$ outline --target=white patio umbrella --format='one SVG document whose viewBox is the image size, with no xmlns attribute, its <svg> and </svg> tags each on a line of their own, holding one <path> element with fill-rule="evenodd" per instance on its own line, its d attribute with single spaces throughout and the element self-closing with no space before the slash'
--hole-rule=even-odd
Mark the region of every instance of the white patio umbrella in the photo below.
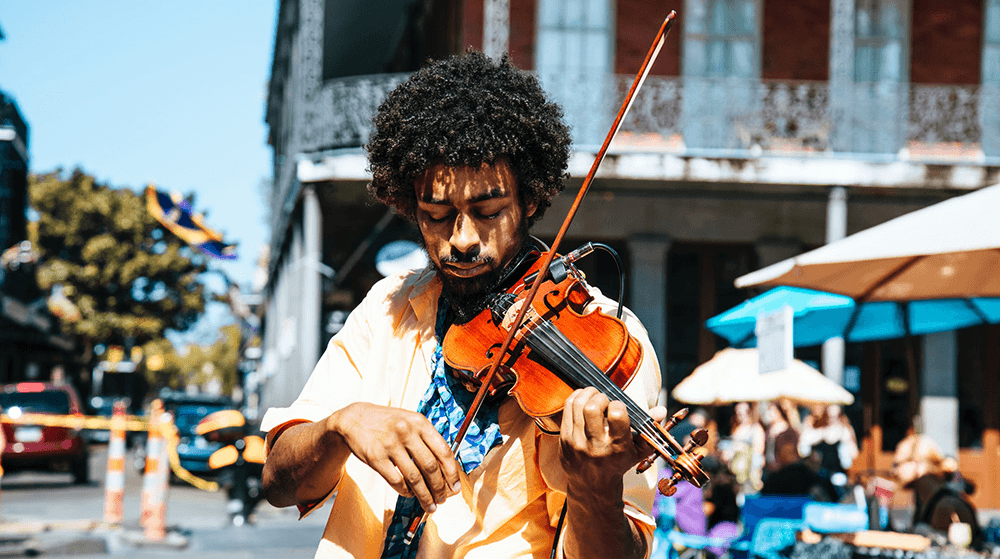
<svg viewBox="0 0 1000 559">
<path fill-rule="evenodd" d="M 911 300 L 1000 296 L 1000 217 L 996 214 L 1000 208 L 1000 185 L 995 185 L 915 211 L 814 250 L 743 276 L 736 280 L 737 287 L 786 285 L 844 294 L 858 301 L 907 301 Z"/>
<path fill-rule="evenodd" d="M 853 396 L 843 388 L 800 360 L 794 360 L 786 370 L 758 374 L 759 357 L 756 349 L 738 349 L 728 348 L 718 352 L 712 359 L 699 366 L 673 390 L 672 395 L 678 401 L 695 405 L 721 405 L 744 401 L 763 401 L 788 398 L 803 404 L 822 403 L 835 403 L 847 405 L 853 402 Z"/>
</svg>

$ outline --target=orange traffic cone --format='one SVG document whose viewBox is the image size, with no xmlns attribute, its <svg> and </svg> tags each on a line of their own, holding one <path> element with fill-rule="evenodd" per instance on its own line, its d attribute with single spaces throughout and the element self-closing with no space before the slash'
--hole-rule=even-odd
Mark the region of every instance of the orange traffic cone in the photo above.
<svg viewBox="0 0 1000 559">
<path fill-rule="evenodd" d="M 143 481 L 141 523 L 144 529 L 145 537 L 150 540 L 161 540 L 165 538 L 165 485 L 160 479 L 164 477 L 166 458 L 166 447 L 162 432 L 161 425 L 163 417 L 163 403 L 158 399 L 153 401 L 150 412 L 146 459 L 146 465 Z"/>
<path fill-rule="evenodd" d="M 118 400 L 114 403 L 108 451 L 108 459 L 106 479 L 106 489 L 104 515 L 104 522 L 111 524 L 121 524 L 123 520 L 123 497 L 125 478 L 124 468 L 126 447 L 125 440 L 125 406 L 123 400 Z"/>
</svg>

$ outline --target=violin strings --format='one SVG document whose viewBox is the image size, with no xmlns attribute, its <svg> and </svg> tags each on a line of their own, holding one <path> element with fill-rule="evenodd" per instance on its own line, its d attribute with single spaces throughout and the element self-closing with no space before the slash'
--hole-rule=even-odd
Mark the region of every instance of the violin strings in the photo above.
<svg viewBox="0 0 1000 559">
<path fill-rule="evenodd" d="M 669 448 L 669 441 L 665 440 L 646 411 L 640 408 L 585 355 L 568 340 L 551 322 L 539 320 L 531 316 L 530 321 L 534 327 L 528 331 L 525 337 L 528 345 L 557 365 L 561 357 L 565 375 L 569 375 L 580 387 L 594 386 L 607 395 L 619 400 L 625 404 L 634 429 L 639 433 Z"/>
<path fill-rule="evenodd" d="M 582 386 L 591 385 L 603 390 L 607 395 L 616 397 L 623 400 L 630 412 L 637 413 L 638 409 L 624 393 L 606 377 L 592 361 L 583 354 L 567 348 L 576 349 L 562 334 L 549 323 L 545 323 L 538 332 L 544 336 L 537 339 L 542 342 L 545 347 L 539 347 L 540 352 L 552 361 L 556 360 L 560 357 L 567 362 L 568 367 L 576 370 L 564 371 L 568 374 L 576 373 L 573 379 Z M 594 374 L 595 370 L 599 374 Z"/>
<path fill-rule="evenodd" d="M 624 402 L 635 430 L 653 440 L 660 441 L 662 445 L 668 442 L 662 439 L 662 433 L 652 425 L 653 421 L 645 411 L 641 409 L 586 356 L 571 344 L 562 333 L 549 322 L 543 322 L 530 331 L 526 340 L 532 349 L 538 351 L 556 365 L 562 364 L 566 370 L 562 372 L 569 376 L 581 386 L 594 386 L 607 395 Z"/>
</svg>

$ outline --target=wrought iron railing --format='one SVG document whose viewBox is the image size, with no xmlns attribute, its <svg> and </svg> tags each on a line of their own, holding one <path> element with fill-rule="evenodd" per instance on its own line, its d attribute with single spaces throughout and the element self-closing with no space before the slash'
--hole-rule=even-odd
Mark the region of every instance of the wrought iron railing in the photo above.
<svg viewBox="0 0 1000 559">
<path fill-rule="evenodd" d="M 863 83 L 840 85 L 818 82 L 650 76 L 638 96 L 614 146 L 617 150 L 665 151 L 690 154 L 699 150 L 721 150 L 809 155 L 821 153 L 863 153 L 916 158 L 955 158 L 982 161 L 984 157 L 1000 157 L 1000 92 L 997 88 L 883 83 Z M 324 84 L 323 106 L 311 108 L 308 143 L 322 150 L 363 145 L 371 128 L 370 117 L 386 93 L 406 76 L 397 74 L 342 79 Z M 610 79 L 542 75 L 540 79 L 549 93 L 562 105 L 577 148 L 600 145 L 633 78 L 621 75 Z"/>
</svg>

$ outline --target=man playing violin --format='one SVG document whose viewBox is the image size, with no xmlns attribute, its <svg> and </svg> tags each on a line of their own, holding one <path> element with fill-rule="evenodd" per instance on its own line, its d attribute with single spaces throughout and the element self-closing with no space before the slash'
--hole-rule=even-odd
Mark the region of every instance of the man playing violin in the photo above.
<svg viewBox="0 0 1000 559">
<path fill-rule="evenodd" d="M 654 523 L 651 514 L 656 469 L 636 474 L 635 465 L 652 451 L 634 439 L 624 404 L 590 388 L 575 391 L 565 402 L 557 437 L 543 434 L 512 398 L 489 398 L 462 441 L 457 458 L 449 449 L 473 395 L 442 360 L 441 340 L 451 324 L 461 324 L 481 312 L 534 242 L 527 232 L 563 186 L 571 141 L 559 107 L 547 101 L 535 78 L 476 52 L 425 66 L 387 96 L 374 119 L 375 128 L 367 147 L 373 179 L 368 189 L 378 199 L 418 225 L 432 266 L 385 279 L 376 284 L 329 344 L 298 399 L 290 407 L 269 409 L 261 426 L 268 431 L 269 453 L 263 475 L 266 497 L 276 507 L 296 505 L 304 515 L 336 494 L 317 557 L 483 557 L 549 557 L 565 502 L 565 520 L 556 553 L 569 558 L 645 557 L 650 553 Z M 628 310 L 622 319 L 642 345 L 644 359 L 625 392 L 659 421 L 666 411 L 654 406 L 660 383 L 657 361 L 644 329 Z M 408 526 L 425 512 L 430 513 L 411 544 L 404 543 Z M 612 309 L 616 304 L 593 289 L 593 308 Z"/>
</svg>

